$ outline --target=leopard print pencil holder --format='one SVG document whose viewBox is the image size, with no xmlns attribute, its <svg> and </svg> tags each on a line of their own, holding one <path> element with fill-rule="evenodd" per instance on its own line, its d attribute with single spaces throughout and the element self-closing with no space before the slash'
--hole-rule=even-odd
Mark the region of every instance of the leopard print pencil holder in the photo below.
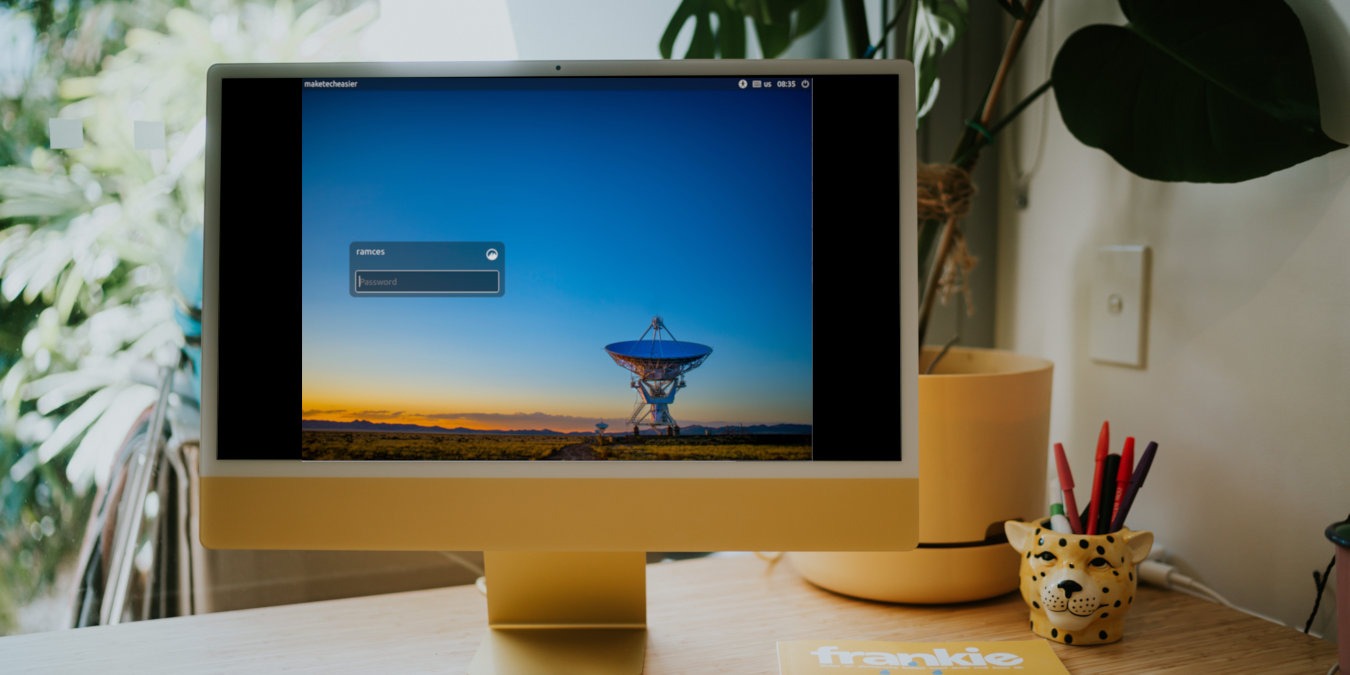
<svg viewBox="0 0 1350 675">
<path fill-rule="evenodd" d="M 1152 547 L 1153 533 L 1124 529 L 1095 536 L 1053 532 L 1048 519 L 1037 522 L 1006 521 L 1005 530 L 1009 542 L 1020 554 L 1020 591 L 1030 611 L 1030 627 L 1037 636 L 1068 645 L 1090 645 L 1117 642 L 1123 637 L 1124 619 L 1134 602 L 1137 583 L 1136 565 L 1145 559 Z"/>
</svg>

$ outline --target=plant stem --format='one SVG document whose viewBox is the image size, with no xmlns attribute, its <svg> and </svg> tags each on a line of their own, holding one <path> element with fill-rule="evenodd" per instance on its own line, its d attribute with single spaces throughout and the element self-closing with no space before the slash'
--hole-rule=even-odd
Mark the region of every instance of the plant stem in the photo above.
<svg viewBox="0 0 1350 675">
<path fill-rule="evenodd" d="M 919 335 L 919 344 L 922 345 L 935 300 L 945 261 L 950 251 L 955 238 L 956 226 L 956 218 L 950 216 L 944 224 L 937 250 L 934 256 L 925 286 L 920 310 L 918 327 Z"/>
<path fill-rule="evenodd" d="M 918 15 L 920 11 L 919 3 L 923 0 L 915 0 L 906 7 L 906 21 L 905 40 L 903 46 L 902 58 L 909 61 L 914 62 L 915 56 L 915 37 Z"/>
<path fill-rule="evenodd" d="M 904 2 L 901 6 L 886 24 L 883 28 L 879 39 L 875 44 L 870 46 L 867 51 L 867 56 L 873 56 L 882 51 L 895 28 L 901 17 L 906 15 L 909 2 Z"/>
<path fill-rule="evenodd" d="M 1053 83 L 1049 79 L 1025 97 L 1008 113 L 988 127 L 991 135 L 996 136 L 1005 127 L 1010 123 L 1027 107 L 1042 95 L 1051 89 Z"/>
<path fill-rule="evenodd" d="M 979 126 L 986 129 L 994 114 L 1006 80 L 1025 40 L 1026 35 L 1037 15 L 1042 4 L 1041 0 L 1027 0 L 1027 17 L 1016 22 L 993 80 L 980 107 L 980 111 L 975 119 Z M 953 162 L 968 170 L 972 169 L 978 158 L 979 150 L 989 142 L 976 127 L 968 127 L 959 142 L 956 150 L 953 154 Z M 963 162 L 956 162 L 957 158 L 964 158 Z"/>
<path fill-rule="evenodd" d="M 1001 118 L 987 127 L 990 137 L 997 137 L 998 133 L 1015 119 L 1027 107 L 1052 87 L 1052 81 L 1047 80 L 1025 97 L 1010 111 Z M 968 155 L 972 152 L 976 152 L 988 142 L 987 140 L 968 149 L 965 154 L 954 159 L 953 163 L 960 165 L 968 159 Z"/>
<path fill-rule="evenodd" d="M 968 171 L 972 170 L 978 160 L 980 151 L 989 141 L 985 134 L 992 136 L 993 132 L 988 129 L 1006 80 L 1025 40 L 1026 35 L 1043 5 L 1043 0 L 1025 0 L 1026 16 L 1015 23 L 997 70 L 981 104 L 975 121 L 979 125 L 968 125 L 952 155 L 952 163 Z M 948 218 L 944 224 L 921 301 L 919 320 L 919 344 L 923 344 L 939 281 L 959 223 L 953 218 Z M 1016 113 L 1020 113 L 1026 105 L 1019 105 L 1014 112 L 999 122 L 1005 126 Z"/>
<path fill-rule="evenodd" d="M 849 52 L 852 58 L 864 58 L 871 44 L 868 33 L 866 9 L 862 0 L 841 0 Z"/>
</svg>

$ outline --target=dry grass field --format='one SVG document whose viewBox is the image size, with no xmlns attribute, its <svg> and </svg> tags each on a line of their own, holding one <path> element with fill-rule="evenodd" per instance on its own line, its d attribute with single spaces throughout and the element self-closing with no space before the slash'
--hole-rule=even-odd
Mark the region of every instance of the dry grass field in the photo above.
<svg viewBox="0 0 1350 675">
<path fill-rule="evenodd" d="M 636 460 L 659 461 L 700 460 L 808 460 L 811 456 L 810 436 L 806 435 L 732 435 L 665 437 L 651 436 L 607 436 L 602 444 L 593 436 L 413 433 L 399 432 L 357 432 L 304 430 L 302 434 L 302 460 Z"/>
</svg>

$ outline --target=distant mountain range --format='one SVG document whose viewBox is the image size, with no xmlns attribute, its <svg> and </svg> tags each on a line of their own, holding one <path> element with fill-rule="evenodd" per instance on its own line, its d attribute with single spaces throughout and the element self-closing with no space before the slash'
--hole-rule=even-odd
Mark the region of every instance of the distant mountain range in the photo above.
<svg viewBox="0 0 1350 675">
<path fill-rule="evenodd" d="M 681 435 L 702 435 L 706 432 L 714 435 L 737 434 L 777 434 L 781 435 L 800 434 L 812 434 L 812 425 L 798 424 L 785 424 L 739 426 L 731 425 L 716 427 L 706 427 L 698 425 L 681 428 Z"/>
<path fill-rule="evenodd" d="M 594 435 L 595 431 L 561 432 L 547 429 L 511 430 L 478 430 L 461 427 L 448 428 L 437 426 L 380 423 L 363 420 L 344 422 L 313 420 L 301 420 L 302 430 L 328 431 L 410 433 L 473 434 L 502 435 Z M 810 434 L 813 426 L 801 424 L 782 424 L 766 425 L 706 427 L 697 425 L 681 428 L 681 435 L 769 434 Z M 612 427 L 607 431 L 608 435 L 623 435 L 629 433 L 626 428 Z M 655 431 L 643 430 L 642 435 L 659 435 Z"/>
</svg>

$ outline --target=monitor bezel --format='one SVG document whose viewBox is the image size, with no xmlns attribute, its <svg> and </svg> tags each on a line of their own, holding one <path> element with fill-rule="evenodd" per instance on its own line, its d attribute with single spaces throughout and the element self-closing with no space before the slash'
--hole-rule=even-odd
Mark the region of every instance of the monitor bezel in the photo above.
<svg viewBox="0 0 1350 675">
<path fill-rule="evenodd" d="M 221 81 L 230 78 L 451 77 L 516 77 L 735 76 L 894 75 L 900 78 L 900 224 L 900 261 L 917 261 L 917 217 L 914 209 L 902 206 L 915 203 L 917 184 L 913 145 L 915 129 L 915 96 L 913 66 L 905 61 L 784 60 L 780 61 L 687 60 L 679 61 L 516 61 L 512 62 L 217 64 L 208 71 L 203 331 L 202 398 L 202 475 L 207 477 L 278 478 L 379 478 L 682 479 L 686 478 L 811 479 L 913 479 L 918 477 L 917 402 L 917 276 L 911 268 L 900 265 L 900 371 L 898 379 L 902 404 L 896 414 L 901 431 L 900 460 L 879 461 L 609 462 L 546 462 L 496 461 L 473 462 L 253 460 L 217 458 L 218 317 L 216 313 L 220 289 L 219 222 Z"/>
</svg>

